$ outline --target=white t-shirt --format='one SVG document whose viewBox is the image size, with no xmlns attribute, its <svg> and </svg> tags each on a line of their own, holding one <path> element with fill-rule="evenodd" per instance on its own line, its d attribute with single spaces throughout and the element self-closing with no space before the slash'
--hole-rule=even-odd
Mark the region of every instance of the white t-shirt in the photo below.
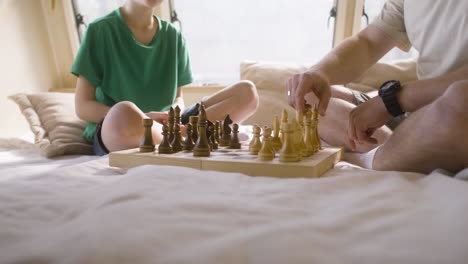
<svg viewBox="0 0 468 264">
<path fill-rule="evenodd" d="M 420 79 L 434 78 L 455 70 L 465 65 L 468 65 L 468 0 L 388 0 L 384 6 L 380 14 L 372 24 L 378 27 L 392 37 L 397 42 L 400 49 L 408 52 L 412 45 L 419 53 L 417 72 Z"/>
</svg>

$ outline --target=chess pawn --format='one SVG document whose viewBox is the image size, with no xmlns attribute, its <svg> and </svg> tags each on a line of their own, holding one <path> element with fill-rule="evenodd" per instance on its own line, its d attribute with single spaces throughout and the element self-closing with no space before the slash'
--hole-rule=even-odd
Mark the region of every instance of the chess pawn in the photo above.
<svg viewBox="0 0 468 264">
<path fill-rule="evenodd" d="M 198 116 L 190 116 L 189 119 L 189 123 L 191 124 L 192 128 L 192 138 L 193 142 L 197 142 L 198 138 Z"/>
<path fill-rule="evenodd" d="M 179 125 L 176 124 L 174 127 L 174 135 L 173 140 L 171 143 L 172 146 L 173 152 L 178 152 L 182 150 L 183 149 L 180 132 L 180 129 Z"/>
<path fill-rule="evenodd" d="M 144 134 L 139 147 L 140 152 L 153 152 L 155 149 L 155 147 L 152 136 L 152 131 L 151 129 L 153 124 L 153 120 L 148 118 L 146 118 L 142 120 L 142 124 L 144 127 Z"/>
<path fill-rule="evenodd" d="M 300 161 L 299 156 L 296 152 L 295 150 L 294 143 L 294 136 L 293 134 L 295 129 L 294 124 L 288 123 L 284 123 L 281 128 L 283 133 L 284 133 L 284 139 L 283 146 L 280 152 L 279 159 L 282 162 L 296 162 Z"/>
<path fill-rule="evenodd" d="M 169 132 L 168 136 L 169 142 L 171 142 L 173 141 L 174 133 L 175 116 L 175 112 L 173 107 L 170 107 L 170 109 L 168 115 L 168 124 Z"/>
<path fill-rule="evenodd" d="M 279 138 L 280 126 L 279 119 L 277 115 L 275 115 L 274 120 L 274 125 L 273 123 L 274 128 L 272 142 L 273 148 L 274 146 L 275 151 L 279 151 L 280 150 L 282 146 L 282 142 L 280 136 Z"/>
<path fill-rule="evenodd" d="M 164 124 L 162 128 L 163 132 L 162 131 L 163 138 L 158 148 L 158 153 L 163 154 L 171 154 L 172 152 L 172 146 L 169 140 L 169 129 L 168 125 Z"/>
<path fill-rule="evenodd" d="M 260 139 L 261 130 L 259 126 L 258 125 L 254 125 L 253 128 L 253 138 L 249 144 L 249 150 L 250 154 L 257 155 L 260 150 L 262 146 L 262 143 Z"/>
<path fill-rule="evenodd" d="M 221 126 L 220 125 L 220 121 L 216 121 L 215 124 L 215 132 L 214 130 L 215 140 L 217 144 L 219 144 L 220 138 L 220 130 Z"/>
<path fill-rule="evenodd" d="M 272 132 L 271 128 L 266 128 L 264 129 L 263 136 L 263 141 L 262 146 L 259 152 L 258 153 L 258 158 L 263 161 L 269 161 L 273 160 L 275 156 L 275 152 L 274 148 L 271 143 L 272 142 L 271 133 Z"/>
<path fill-rule="evenodd" d="M 205 109 L 203 105 L 201 105 L 200 108 L 198 120 L 198 133 L 199 131 L 198 139 L 194 147 L 193 152 L 193 156 L 198 157 L 209 157 L 210 155 L 210 149 L 207 136 L 206 133 L 207 119 Z"/>
<path fill-rule="evenodd" d="M 239 133 L 238 128 L 239 128 L 238 124 L 233 124 L 233 129 L 232 131 L 233 133 L 229 146 L 230 149 L 241 149 L 241 145 L 239 141 L 238 134 Z"/>
<path fill-rule="evenodd" d="M 192 126 L 189 122 L 185 127 L 186 127 L 187 138 L 186 136 L 183 146 L 183 150 L 188 151 L 189 151 L 193 150 L 194 144 L 192 137 Z"/>
<path fill-rule="evenodd" d="M 213 150 L 217 150 L 218 148 L 218 143 L 216 142 L 215 131 L 215 126 L 216 125 L 212 124 L 208 127 L 208 129 L 210 133 L 209 141 L 211 149 Z"/>
<path fill-rule="evenodd" d="M 306 113 L 305 131 L 304 136 L 304 140 L 306 147 L 306 155 L 309 156 L 313 155 L 315 152 L 314 134 L 312 132 L 312 113 L 310 109 L 308 109 Z"/>
<path fill-rule="evenodd" d="M 289 123 L 288 122 L 288 112 L 284 109 L 283 109 L 281 117 L 281 123 L 280 130 L 281 134 L 280 138 L 282 143 L 283 143 L 283 145 L 285 140 L 283 131 L 281 131 L 281 130 L 283 126 L 283 124 Z"/>
</svg>

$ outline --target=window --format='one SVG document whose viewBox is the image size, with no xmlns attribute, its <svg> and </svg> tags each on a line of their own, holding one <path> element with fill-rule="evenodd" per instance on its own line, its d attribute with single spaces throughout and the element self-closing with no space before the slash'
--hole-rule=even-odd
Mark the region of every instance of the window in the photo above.
<svg viewBox="0 0 468 264">
<path fill-rule="evenodd" d="M 75 10 L 75 13 L 77 20 L 79 37 L 81 38 L 84 32 L 86 25 L 92 22 L 98 18 L 106 15 L 115 9 L 121 6 L 125 0 L 73 0 L 73 6 Z"/>
<path fill-rule="evenodd" d="M 327 27 L 328 16 L 333 4 L 333 0 L 297 0 L 293 1 L 249 0 L 226 1 L 212 0 L 197 1 L 189 0 L 173 0 L 173 7 L 176 11 L 181 22 L 183 33 L 187 41 L 191 57 L 192 69 L 198 84 L 226 84 L 238 79 L 240 63 L 245 60 L 251 60 L 313 64 L 323 57 L 331 49 L 333 36 L 333 24 Z"/>
<path fill-rule="evenodd" d="M 413 47 L 408 53 L 403 51 L 398 48 L 394 48 L 382 58 L 382 61 L 389 61 L 407 59 L 414 58 L 418 56 L 418 53 Z M 369 17 L 369 22 L 371 22 L 379 15 L 382 8 L 387 0 L 369 0 L 365 1 L 365 11 L 368 15 Z M 363 19 L 362 27 L 366 27 L 365 19 Z"/>
</svg>

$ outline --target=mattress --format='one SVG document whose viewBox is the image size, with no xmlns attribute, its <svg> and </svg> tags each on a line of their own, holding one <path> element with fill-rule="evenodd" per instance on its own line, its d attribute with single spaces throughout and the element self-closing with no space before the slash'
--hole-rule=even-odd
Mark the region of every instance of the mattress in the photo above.
<svg viewBox="0 0 468 264">
<path fill-rule="evenodd" d="M 41 157 L 32 143 L 21 139 L 0 139 L 0 263 L 256 263 L 467 263 L 468 255 L 466 218 L 468 220 L 468 183 L 459 179 L 468 176 L 468 171 L 461 172 L 457 177 L 447 177 L 443 171 L 435 171 L 428 175 L 403 172 L 382 172 L 367 170 L 343 161 L 319 179 L 252 177 L 237 173 L 228 173 L 167 166 L 141 166 L 126 170 L 108 166 L 108 157 L 73 156 L 48 159 Z"/>
</svg>

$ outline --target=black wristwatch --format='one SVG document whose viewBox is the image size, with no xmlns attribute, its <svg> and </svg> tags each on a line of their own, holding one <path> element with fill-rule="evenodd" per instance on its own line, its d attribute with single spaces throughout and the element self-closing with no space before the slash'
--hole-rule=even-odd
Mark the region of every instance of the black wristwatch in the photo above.
<svg viewBox="0 0 468 264">
<path fill-rule="evenodd" d="M 401 90 L 401 85 L 399 81 L 395 80 L 391 80 L 386 82 L 380 87 L 378 94 L 382 99 L 385 105 L 387 110 L 392 116 L 396 117 L 400 115 L 404 114 L 404 112 L 401 108 L 400 104 L 398 103 L 397 96 L 397 92 Z"/>
</svg>

